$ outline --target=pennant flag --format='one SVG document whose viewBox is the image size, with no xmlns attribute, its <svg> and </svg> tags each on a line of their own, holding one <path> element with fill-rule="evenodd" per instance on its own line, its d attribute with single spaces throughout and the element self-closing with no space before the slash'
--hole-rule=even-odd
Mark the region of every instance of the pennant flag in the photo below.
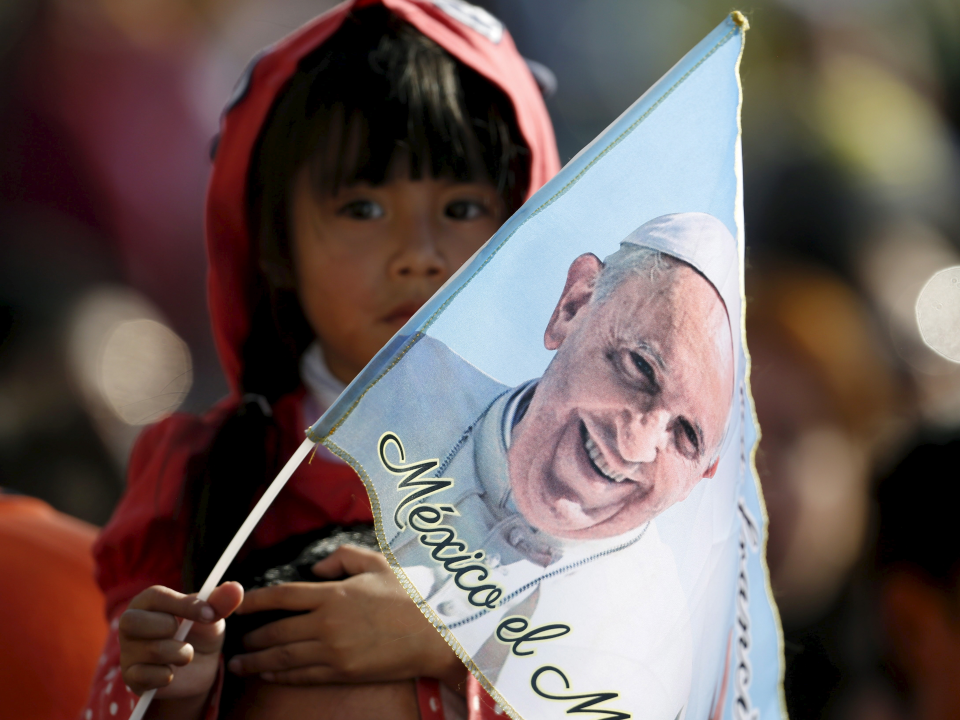
<svg viewBox="0 0 960 720">
<path fill-rule="evenodd" d="M 380 546 L 408 593 L 507 716 L 535 720 L 581 715 L 602 719 L 785 718 L 780 692 L 782 641 L 763 562 L 764 514 L 752 461 L 757 439 L 743 331 L 743 231 L 739 64 L 747 22 L 734 12 L 524 205 L 371 362 L 308 433 L 306 441 L 248 518 L 199 594 L 206 598 L 286 479 L 318 441 L 349 463 L 363 479 L 372 504 Z"/>
<path fill-rule="evenodd" d="M 751 461 L 756 439 L 742 330 L 743 231 L 738 68 L 747 21 L 735 12 L 526 203 L 366 368 L 309 434 L 356 468 L 369 491 L 380 545 L 405 588 L 507 715 L 534 719 L 580 714 L 601 718 L 779 717 L 780 640 L 761 559 L 763 514 Z"/>
</svg>

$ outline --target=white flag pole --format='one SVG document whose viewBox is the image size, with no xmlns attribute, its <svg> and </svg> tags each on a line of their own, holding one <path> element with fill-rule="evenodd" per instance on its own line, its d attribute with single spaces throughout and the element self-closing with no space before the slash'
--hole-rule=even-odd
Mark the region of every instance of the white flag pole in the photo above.
<svg viewBox="0 0 960 720">
<path fill-rule="evenodd" d="M 205 601 L 216 587 L 242 547 L 262 517 L 299 465 L 315 445 L 316 441 L 307 437 L 272 482 L 238 530 L 217 562 L 198 593 L 198 598 Z M 143 694 L 130 717 L 130 720 L 142 720 L 156 693 L 156 689 L 152 689 Z M 183 642 L 193 625 L 193 620 L 182 620 L 173 639 Z"/>
</svg>

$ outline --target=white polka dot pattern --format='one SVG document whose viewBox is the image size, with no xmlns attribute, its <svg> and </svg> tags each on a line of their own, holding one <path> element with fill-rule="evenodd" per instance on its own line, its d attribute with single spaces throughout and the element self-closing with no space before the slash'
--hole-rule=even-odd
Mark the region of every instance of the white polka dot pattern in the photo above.
<svg viewBox="0 0 960 720">
<path fill-rule="evenodd" d="M 115 618 L 110 624 L 111 629 L 93 683 L 87 707 L 83 714 L 83 720 L 128 720 L 133 708 L 135 707 L 137 696 L 122 682 L 119 664 L 118 620 Z"/>
</svg>

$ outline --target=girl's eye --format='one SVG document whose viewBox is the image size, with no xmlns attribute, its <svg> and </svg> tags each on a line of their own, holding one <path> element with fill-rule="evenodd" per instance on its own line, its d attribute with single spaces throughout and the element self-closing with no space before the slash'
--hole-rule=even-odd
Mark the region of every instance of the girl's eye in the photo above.
<svg viewBox="0 0 960 720">
<path fill-rule="evenodd" d="M 336 214 L 357 220 L 373 220 L 382 218 L 385 213 L 384 208 L 378 203 L 372 200 L 358 199 L 349 202 L 342 206 Z"/>
<path fill-rule="evenodd" d="M 449 218 L 460 221 L 467 221 L 476 219 L 489 214 L 487 207 L 480 201 L 463 199 L 450 202 L 445 208 L 444 213 Z"/>
</svg>

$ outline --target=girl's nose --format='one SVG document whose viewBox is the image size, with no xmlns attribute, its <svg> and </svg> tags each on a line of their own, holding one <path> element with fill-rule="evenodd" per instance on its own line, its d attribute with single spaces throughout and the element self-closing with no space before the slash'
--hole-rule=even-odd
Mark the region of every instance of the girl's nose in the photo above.
<svg viewBox="0 0 960 720">
<path fill-rule="evenodd" d="M 399 251 L 393 260 L 392 267 L 393 272 L 400 277 L 421 278 L 434 278 L 442 276 L 448 272 L 447 262 L 439 250 L 436 233 L 428 222 L 414 224 L 410 222 L 410 227 L 403 228 Z"/>
<path fill-rule="evenodd" d="M 625 461 L 635 463 L 650 463 L 656 459 L 658 451 L 664 448 L 668 437 L 667 428 L 669 420 L 669 413 L 661 409 L 655 409 L 648 412 L 639 413 L 627 410 L 616 417 L 616 430 L 618 451 Z"/>
</svg>

